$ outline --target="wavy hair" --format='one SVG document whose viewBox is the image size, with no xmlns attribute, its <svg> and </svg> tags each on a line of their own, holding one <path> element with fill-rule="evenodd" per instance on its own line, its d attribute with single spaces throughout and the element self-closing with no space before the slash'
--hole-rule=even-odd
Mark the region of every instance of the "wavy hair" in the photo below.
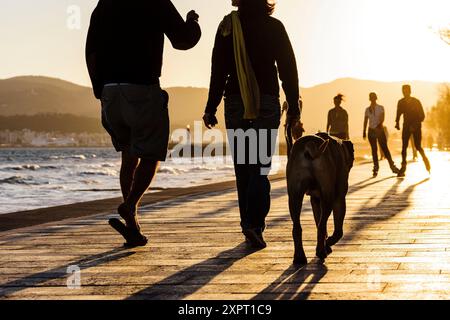
<svg viewBox="0 0 450 320">
<path fill-rule="evenodd" d="M 250 16 L 255 16 L 272 15 L 275 9 L 276 4 L 272 1 L 268 0 L 240 0 L 239 10 L 242 14 Z"/>
</svg>

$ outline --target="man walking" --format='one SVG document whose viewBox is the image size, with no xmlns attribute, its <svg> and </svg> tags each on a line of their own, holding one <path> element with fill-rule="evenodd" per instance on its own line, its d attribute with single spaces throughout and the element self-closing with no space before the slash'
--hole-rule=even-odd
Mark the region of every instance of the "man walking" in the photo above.
<svg viewBox="0 0 450 320">
<path fill-rule="evenodd" d="M 329 111 L 327 120 L 327 124 L 326 131 L 331 135 L 343 140 L 349 140 L 349 119 L 347 111 L 341 106 L 344 97 L 342 94 L 338 94 L 334 99 L 334 103 L 335 107 Z"/>
<path fill-rule="evenodd" d="M 120 183 L 124 201 L 118 208 L 118 213 L 125 220 L 126 226 L 118 219 L 110 219 L 111 226 L 124 236 L 129 246 L 146 245 L 147 239 L 141 232 L 137 216 L 137 207 L 143 195 L 148 189 L 157 169 L 159 162 L 166 159 L 169 136 L 168 94 L 161 90 L 159 80 L 161 74 L 164 39 L 164 34 L 168 37 L 175 49 L 188 50 L 197 44 L 201 36 L 201 31 L 197 21 L 199 16 L 192 10 L 187 15 L 187 21 L 184 21 L 170 0 L 135 1 L 121 0 L 100 0 L 92 15 L 86 46 L 86 57 L 88 68 L 96 98 L 101 99 L 102 107 L 102 124 L 110 135 L 115 149 L 123 154 L 120 176 Z"/>
<path fill-rule="evenodd" d="M 427 171 L 430 172 L 431 168 L 430 163 L 421 145 L 422 139 L 422 123 L 425 119 L 425 115 L 423 107 L 419 100 L 411 96 L 411 85 L 404 85 L 402 88 L 404 98 L 398 102 L 396 122 L 396 129 L 400 131 L 400 118 L 403 114 L 404 119 L 402 135 L 402 166 L 398 177 L 404 177 L 405 175 L 407 164 L 407 153 L 410 137 L 413 136 L 415 147 L 422 157 Z"/>
<path fill-rule="evenodd" d="M 378 174 L 379 168 L 379 163 L 378 152 L 377 148 L 379 144 L 383 152 L 386 159 L 389 163 L 391 169 L 394 174 L 399 174 L 399 169 L 395 165 L 393 161 L 392 157 L 387 144 L 387 138 L 384 130 L 383 125 L 385 118 L 385 114 L 384 107 L 376 103 L 378 98 L 376 93 L 372 92 L 369 96 L 369 100 L 371 101 L 371 105 L 366 109 L 365 114 L 363 134 L 363 138 L 366 139 L 367 135 L 371 146 L 374 166 L 373 171 L 373 175 L 375 178 Z M 367 125 L 369 125 L 368 136 L 367 131 Z"/>
</svg>

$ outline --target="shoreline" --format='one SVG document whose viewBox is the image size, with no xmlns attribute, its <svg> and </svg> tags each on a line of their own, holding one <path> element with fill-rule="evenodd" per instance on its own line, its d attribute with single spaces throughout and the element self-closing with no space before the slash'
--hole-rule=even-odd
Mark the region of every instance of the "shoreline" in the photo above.
<svg viewBox="0 0 450 320">
<path fill-rule="evenodd" d="M 120 196 L 115 198 L 103 199 L 58 206 L 8 213 L 0 214 L 0 233 L 23 228 L 54 222 L 66 220 L 93 216 L 110 212 L 114 213 L 123 200 Z M 145 194 L 140 205 L 143 206 L 153 204 L 181 197 L 196 195 L 227 190 L 235 188 L 235 179 L 223 182 L 183 188 L 178 188 L 166 189 L 159 192 L 154 192 Z M 283 172 L 269 177 L 272 182 L 285 179 L 285 172 Z"/>
</svg>

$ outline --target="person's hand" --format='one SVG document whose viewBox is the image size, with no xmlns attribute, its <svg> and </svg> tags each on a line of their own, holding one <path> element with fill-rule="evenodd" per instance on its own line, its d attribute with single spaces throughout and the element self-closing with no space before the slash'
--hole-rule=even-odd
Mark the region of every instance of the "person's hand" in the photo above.
<svg viewBox="0 0 450 320">
<path fill-rule="evenodd" d="M 292 134 L 293 139 L 296 140 L 300 139 L 303 135 L 305 131 L 302 123 L 298 120 L 297 122 L 293 124 L 291 128 Z"/>
<path fill-rule="evenodd" d="M 287 130 L 290 130 L 292 134 L 292 139 L 297 140 L 302 137 L 302 136 L 305 131 L 301 122 L 299 116 L 293 116 L 287 115 L 286 120 L 286 126 Z"/>
<path fill-rule="evenodd" d="M 199 15 L 194 11 L 196 10 L 192 10 L 187 13 L 187 20 L 192 20 L 198 22 L 199 18 Z"/>
<path fill-rule="evenodd" d="M 205 113 L 203 117 L 203 121 L 205 125 L 208 129 L 212 129 L 214 127 L 218 124 L 218 121 L 215 115 L 209 113 Z"/>
<path fill-rule="evenodd" d="M 399 123 L 396 123 L 395 129 L 396 128 L 398 130 L 400 130 L 400 126 Z"/>
<path fill-rule="evenodd" d="M 367 136 L 366 132 L 364 132 L 363 135 L 363 139 L 366 140 Z"/>
</svg>

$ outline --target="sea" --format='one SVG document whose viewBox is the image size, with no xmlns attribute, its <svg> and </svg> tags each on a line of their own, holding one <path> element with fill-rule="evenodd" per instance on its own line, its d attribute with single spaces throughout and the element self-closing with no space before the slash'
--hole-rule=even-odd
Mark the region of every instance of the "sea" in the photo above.
<svg viewBox="0 0 450 320">
<path fill-rule="evenodd" d="M 117 197 L 121 196 L 119 184 L 120 160 L 120 154 L 111 148 L 1 148 L 0 153 L 0 214 L 8 213 L 87 201 Z M 220 156 L 208 158 L 169 158 L 166 162 L 162 162 L 149 192 L 157 192 L 169 188 L 183 188 L 225 181 L 234 180 L 234 171 L 230 157 Z M 285 157 L 275 157 L 274 162 L 274 169 L 272 173 L 276 173 L 286 162 Z"/>
</svg>

